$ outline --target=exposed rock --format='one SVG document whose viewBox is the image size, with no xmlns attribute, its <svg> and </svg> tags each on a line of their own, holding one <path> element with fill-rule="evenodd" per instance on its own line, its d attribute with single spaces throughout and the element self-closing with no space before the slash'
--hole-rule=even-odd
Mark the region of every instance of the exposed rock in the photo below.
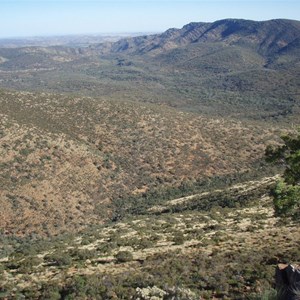
<svg viewBox="0 0 300 300">
<path fill-rule="evenodd" d="M 298 266 L 289 265 L 283 264 L 279 264 L 276 269 L 276 288 L 278 292 L 278 299 L 283 300 L 299 300 L 300 298 L 300 267 Z"/>
</svg>

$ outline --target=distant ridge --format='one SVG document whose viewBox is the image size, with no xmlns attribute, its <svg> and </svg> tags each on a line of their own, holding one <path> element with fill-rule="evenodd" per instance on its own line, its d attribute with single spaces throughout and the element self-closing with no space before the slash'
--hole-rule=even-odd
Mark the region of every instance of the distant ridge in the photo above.
<svg viewBox="0 0 300 300">
<path fill-rule="evenodd" d="M 295 20 L 277 19 L 266 21 L 255 21 L 240 19 L 224 19 L 212 23 L 196 22 L 189 23 L 180 29 L 172 28 L 161 34 L 147 35 L 136 37 L 122 39 L 113 43 L 109 46 L 102 44 L 97 48 L 104 53 L 114 53 L 147 54 L 156 55 L 172 49 L 197 43 L 203 43 L 222 42 L 228 45 L 238 45 L 252 48 L 262 55 L 273 55 L 282 51 L 287 51 L 295 45 L 299 45 L 300 35 L 300 22 Z"/>
</svg>

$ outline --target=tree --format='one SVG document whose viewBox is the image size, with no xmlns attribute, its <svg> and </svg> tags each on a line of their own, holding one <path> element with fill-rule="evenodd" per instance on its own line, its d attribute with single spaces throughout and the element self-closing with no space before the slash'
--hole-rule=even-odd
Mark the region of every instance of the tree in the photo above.
<svg viewBox="0 0 300 300">
<path fill-rule="evenodd" d="M 268 146 L 266 150 L 266 160 L 271 163 L 280 163 L 284 168 L 283 178 L 278 182 L 272 192 L 276 215 L 281 216 L 290 216 L 299 221 L 300 213 L 300 131 L 282 136 L 283 144 L 280 146 Z"/>
</svg>

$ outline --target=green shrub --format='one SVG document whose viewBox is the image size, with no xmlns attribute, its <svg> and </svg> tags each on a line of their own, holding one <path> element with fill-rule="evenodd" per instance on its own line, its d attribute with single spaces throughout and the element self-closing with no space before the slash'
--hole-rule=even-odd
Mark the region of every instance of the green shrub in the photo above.
<svg viewBox="0 0 300 300">
<path fill-rule="evenodd" d="M 76 276 L 62 289 L 61 294 L 63 295 L 63 299 L 69 300 L 78 299 L 100 299 L 98 300 L 107 299 L 111 299 L 106 296 L 106 287 L 104 286 L 100 277 L 95 275 L 89 276 Z"/>
<path fill-rule="evenodd" d="M 61 253 L 57 252 L 46 256 L 45 258 L 46 262 L 47 262 L 51 265 L 58 266 L 67 266 L 71 264 L 72 263 L 72 259 L 69 254 L 65 253 Z"/>
<path fill-rule="evenodd" d="M 19 266 L 19 270 L 17 271 L 24 273 L 28 273 L 32 271 L 34 267 L 42 263 L 42 259 L 41 259 L 37 257 L 28 257 L 26 258 L 20 262 Z"/>
<path fill-rule="evenodd" d="M 39 298 L 46 300 L 57 300 L 61 299 L 60 289 L 61 289 L 57 284 L 51 283 L 45 283 L 47 284 L 43 284 L 41 290 L 41 297 Z"/>
<path fill-rule="evenodd" d="M 84 261 L 86 261 L 85 260 L 94 258 L 96 255 L 96 250 L 78 249 L 74 248 L 76 249 L 71 249 L 69 252 L 70 256 L 73 256 L 71 257 L 77 260 Z"/>
<path fill-rule="evenodd" d="M 183 244 L 185 240 L 184 236 L 182 232 L 177 232 L 174 234 L 173 241 L 175 245 L 179 245 Z"/>
<path fill-rule="evenodd" d="M 128 262 L 132 260 L 133 260 L 133 256 L 131 252 L 127 251 L 119 251 L 115 256 L 117 262 L 120 263 Z"/>
</svg>

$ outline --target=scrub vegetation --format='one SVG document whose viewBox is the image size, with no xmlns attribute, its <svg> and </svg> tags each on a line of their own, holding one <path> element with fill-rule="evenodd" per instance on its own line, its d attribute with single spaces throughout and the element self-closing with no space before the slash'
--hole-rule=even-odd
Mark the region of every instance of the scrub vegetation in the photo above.
<svg viewBox="0 0 300 300">
<path fill-rule="evenodd" d="M 69 46 L 70 39 L 58 40 L 59 45 L 29 46 L 31 41 L 24 41 L 24 48 L 0 42 L 0 299 L 251 299 L 276 299 L 274 273 L 277 263 L 300 263 L 299 226 L 299 133 L 296 129 L 300 124 L 299 53 L 300 26 L 297 20 L 273 20 L 264 22 L 231 19 L 208 23 L 190 23 L 180 29 L 171 29 L 161 34 L 127 38 L 99 43 L 90 36 Z"/>
</svg>

